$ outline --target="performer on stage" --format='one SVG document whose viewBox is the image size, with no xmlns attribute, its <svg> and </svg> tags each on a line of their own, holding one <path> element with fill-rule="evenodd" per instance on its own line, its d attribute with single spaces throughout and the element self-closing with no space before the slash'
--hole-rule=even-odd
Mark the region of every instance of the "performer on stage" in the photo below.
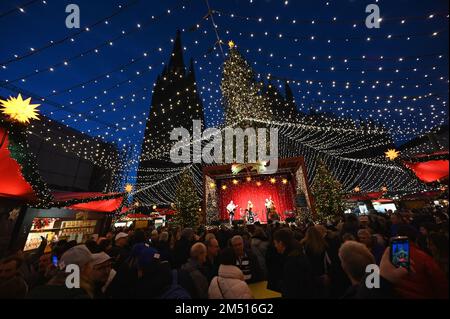
<svg viewBox="0 0 450 319">
<path fill-rule="evenodd" d="M 238 205 L 235 205 L 233 201 L 231 200 L 229 204 L 228 204 L 226 208 L 229 214 L 230 225 L 232 225 L 232 223 L 234 219 L 235 211 Z"/>
<path fill-rule="evenodd" d="M 253 210 L 253 203 L 250 201 L 248 201 L 246 212 L 246 219 L 248 224 L 252 224 L 255 222 L 255 218 L 252 208 Z"/>
<path fill-rule="evenodd" d="M 269 217 L 271 212 L 274 207 L 274 203 L 271 197 L 272 196 L 268 196 L 270 197 L 265 200 L 266 214 L 266 220 L 268 223 Z"/>
</svg>

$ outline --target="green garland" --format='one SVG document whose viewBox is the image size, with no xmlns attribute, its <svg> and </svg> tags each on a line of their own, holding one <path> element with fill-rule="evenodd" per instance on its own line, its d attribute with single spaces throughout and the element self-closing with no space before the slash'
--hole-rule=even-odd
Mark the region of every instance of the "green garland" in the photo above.
<svg viewBox="0 0 450 319">
<path fill-rule="evenodd" d="M 35 156 L 30 152 L 25 130 L 26 126 L 11 123 L 0 118 L 0 125 L 4 128 L 8 135 L 9 142 L 8 149 L 13 159 L 18 163 L 23 177 L 31 186 L 37 197 L 37 203 L 33 206 L 40 208 L 47 208 L 56 207 L 60 208 L 82 203 L 117 198 L 121 196 L 125 197 L 125 193 L 109 194 L 100 196 L 81 199 L 73 199 L 65 201 L 56 201 L 52 195 L 50 190 L 47 185 L 40 176 Z M 123 207 L 123 200 L 119 210 Z"/>
<path fill-rule="evenodd" d="M 25 131 L 25 126 L 8 123 L 4 121 L 0 121 L 0 124 L 4 127 L 7 132 L 9 140 L 8 150 L 9 150 L 12 158 L 17 162 L 21 169 L 22 176 L 31 186 L 36 195 L 38 201 L 37 204 L 38 207 L 47 207 L 52 202 L 53 198 L 50 191 L 45 182 L 41 178 L 40 174 L 39 174 L 35 156 L 31 152 L 30 153 Z"/>
</svg>

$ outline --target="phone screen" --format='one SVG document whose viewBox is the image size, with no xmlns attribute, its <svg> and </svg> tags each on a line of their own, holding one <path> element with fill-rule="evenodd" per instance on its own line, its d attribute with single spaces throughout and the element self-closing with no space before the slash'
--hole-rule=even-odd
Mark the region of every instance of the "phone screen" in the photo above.
<svg viewBox="0 0 450 319">
<path fill-rule="evenodd" d="M 409 268 L 410 264 L 410 251 L 409 242 L 407 238 L 394 238 L 391 242 L 391 261 L 394 266 L 399 267 Z"/>
<path fill-rule="evenodd" d="M 52 256 L 52 263 L 56 268 L 58 265 L 58 260 L 57 256 Z"/>
</svg>

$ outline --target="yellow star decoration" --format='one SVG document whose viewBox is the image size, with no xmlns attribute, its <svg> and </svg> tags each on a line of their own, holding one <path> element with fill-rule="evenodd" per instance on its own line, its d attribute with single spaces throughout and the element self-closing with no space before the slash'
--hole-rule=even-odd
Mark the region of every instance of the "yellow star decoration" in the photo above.
<svg viewBox="0 0 450 319">
<path fill-rule="evenodd" d="M 125 190 L 127 193 L 131 193 L 133 189 L 133 186 L 130 184 L 126 184 L 125 189 Z"/>
<path fill-rule="evenodd" d="M 390 160 L 395 160 L 400 154 L 400 152 L 394 149 L 387 149 L 389 150 L 385 152 L 385 156 Z"/>
<path fill-rule="evenodd" d="M 3 105 L 2 113 L 10 118 L 11 120 L 19 122 L 27 125 L 30 121 L 30 119 L 34 119 L 39 120 L 37 107 L 41 104 L 31 104 L 31 98 L 25 99 L 24 101 L 20 93 L 17 98 L 13 97 L 9 97 L 9 99 L 5 100 L 0 100 L 1 107 Z"/>
<path fill-rule="evenodd" d="M 228 43 L 229 48 L 232 49 L 236 46 L 235 45 L 234 41 L 230 40 Z"/>
</svg>

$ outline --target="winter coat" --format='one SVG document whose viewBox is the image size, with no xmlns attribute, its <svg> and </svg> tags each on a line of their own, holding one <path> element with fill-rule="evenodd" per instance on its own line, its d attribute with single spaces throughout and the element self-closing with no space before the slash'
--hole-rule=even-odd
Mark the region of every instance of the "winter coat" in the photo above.
<svg viewBox="0 0 450 319">
<path fill-rule="evenodd" d="M 244 276 L 242 272 L 238 267 L 231 265 L 220 265 L 218 275 L 212 279 L 208 292 L 209 299 L 253 299 L 252 294 L 250 289 L 247 284 L 244 280 Z"/>
<path fill-rule="evenodd" d="M 431 257 L 421 250 L 414 243 L 410 242 L 410 258 L 414 263 L 413 267 L 415 272 L 410 274 L 395 285 L 396 292 L 403 298 L 411 299 L 422 298 L 434 298 L 445 299 L 449 297 L 449 287 L 447 278 L 436 262 Z"/>
<path fill-rule="evenodd" d="M 187 259 L 188 261 L 190 255 L 190 251 L 192 244 L 190 241 L 185 238 L 182 238 L 176 242 L 175 245 L 172 256 L 172 267 L 173 269 L 177 269 L 187 262 Z"/>
<path fill-rule="evenodd" d="M 267 270 L 267 282 L 268 280 L 267 289 L 269 289 L 281 293 L 282 289 L 283 273 L 284 264 L 286 256 L 278 253 L 272 243 L 268 248 L 266 254 L 265 262 Z"/>
<path fill-rule="evenodd" d="M 208 287 L 208 283 L 207 278 L 204 273 L 204 269 L 199 264 L 196 260 L 189 258 L 188 262 L 184 264 L 180 269 L 188 273 L 191 277 L 195 287 L 195 294 L 193 295 L 191 294 L 194 299 L 207 299 Z"/>
<path fill-rule="evenodd" d="M 285 252 L 285 258 L 283 268 L 283 275 L 281 287 L 283 298 L 294 299 L 303 299 L 316 297 L 315 293 L 314 284 L 313 271 L 308 259 L 303 253 L 300 248 L 295 248 L 290 251 Z"/>
</svg>

